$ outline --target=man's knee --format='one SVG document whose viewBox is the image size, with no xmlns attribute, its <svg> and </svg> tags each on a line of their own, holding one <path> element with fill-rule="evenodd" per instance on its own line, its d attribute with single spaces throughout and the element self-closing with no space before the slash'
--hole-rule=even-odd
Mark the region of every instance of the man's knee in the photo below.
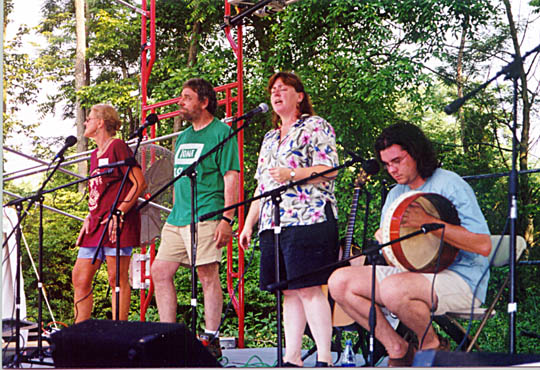
<svg viewBox="0 0 540 370">
<path fill-rule="evenodd" d="M 346 268 L 342 268 L 337 270 L 332 273 L 328 281 L 328 285 L 329 291 L 331 295 L 334 300 L 339 301 L 343 298 L 346 291 L 348 290 L 347 287 L 349 280 L 348 275 L 345 269 Z"/>
<path fill-rule="evenodd" d="M 151 267 L 151 276 L 154 284 L 159 284 L 168 282 L 173 280 L 174 275 L 176 271 L 168 267 L 166 263 L 162 263 L 160 260 L 155 260 Z"/>
<path fill-rule="evenodd" d="M 202 265 L 197 267 L 197 273 L 202 285 L 215 284 L 216 282 L 219 283 L 219 265 L 216 263 L 209 263 L 211 264 Z"/>
<path fill-rule="evenodd" d="M 408 299 L 407 293 L 409 292 L 407 285 L 403 279 L 400 279 L 398 275 L 393 275 L 386 278 L 380 282 L 379 290 L 381 299 L 383 305 L 390 308 L 400 304 L 404 300 Z"/>
</svg>

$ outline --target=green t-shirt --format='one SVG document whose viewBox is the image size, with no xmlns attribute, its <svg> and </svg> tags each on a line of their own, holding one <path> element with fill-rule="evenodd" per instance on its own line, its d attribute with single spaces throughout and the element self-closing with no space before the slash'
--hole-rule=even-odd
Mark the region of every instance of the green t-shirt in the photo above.
<svg viewBox="0 0 540 370">
<path fill-rule="evenodd" d="M 198 222 L 199 216 L 224 208 L 224 182 L 223 177 L 228 170 L 240 171 L 237 140 L 235 136 L 223 146 L 201 162 L 196 167 L 197 176 L 196 187 L 195 221 Z M 202 130 L 196 131 L 190 126 L 177 137 L 174 161 L 174 178 L 187 167 L 229 136 L 231 131 L 230 127 L 216 118 Z M 182 226 L 189 225 L 191 221 L 191 190 L 190 179 L 186 176 L 182 176 L 174 183 L 175 201 L 167 222 L 176 226 Z M 219 219 L 222 215 L 217 215 L 211 219 Z"/>
</svg>

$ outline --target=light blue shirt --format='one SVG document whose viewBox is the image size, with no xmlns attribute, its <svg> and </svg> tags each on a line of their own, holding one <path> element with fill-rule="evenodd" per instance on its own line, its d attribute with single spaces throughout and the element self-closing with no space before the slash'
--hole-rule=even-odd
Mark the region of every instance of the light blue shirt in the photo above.
<svg viewBox="0 0 540 370">
<path fill-rule="evenodd" d="M 461 225 L 470 232 L 482 234 L 490 234 L 488 226 L 479 206 L 473 190 L 469 184 L 454 172 L 438 168 L 426 181 L 423 185 L 414 190 L 424 192 L 436 193 L 441 195 L 448 199 L 456 208 L 460 219 Z M 457 273 L 465 280 L 474 294 L 476 290 L 476 297 L 484 303 L 486 295 L 489 276 L 489 259 L 479 254 L 462 250 L 460 249 L 455 260 L 448 268 L 448 269 Z M 382 226 L 385 213 L 390 205 L 401 195 L 412 190 L 408 185 L 398 184 L 391 189 L 388 195 L 382 210 L 381 225 Z M 483 272 L 486 271 L 484 277 L 480 282 Z"/>
</svg>

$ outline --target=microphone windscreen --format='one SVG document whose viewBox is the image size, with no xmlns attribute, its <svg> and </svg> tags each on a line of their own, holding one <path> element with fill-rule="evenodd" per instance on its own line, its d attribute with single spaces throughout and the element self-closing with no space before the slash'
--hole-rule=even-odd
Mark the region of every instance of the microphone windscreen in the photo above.
<svg viewBox="0 0 540 370">
<path fill-rule="evenodd" d="M 159 119 L 157 114 L 155 113 L 151 113 L 151 114 L 147 116 L 146 121 L 148 124 L 152 125 L 156 123 Z"/>
<path fill-rule="evenodd" d="M 370 175 L 374 175 L 378 173 L 380 169 L 380 166 L 378 162 L 374 159 L 369 159 L 362 164 L 362 167 L 367 174 Z"/>
<path fill-rule="evenodd" d="M 72 135 L 67 137 L 65 143 L 66 147 L 70 147 L 74 145 L 77 141 L 77 138 L 74 136 Z"/>
<path fill-rule="evenodd" d="M 260 108 L 262 113 L 264 113 L 268 112 L 269 108 L 267 104 L 266 103 L 262 103 L 259 105 L 259 109 Z"/>
</svg>

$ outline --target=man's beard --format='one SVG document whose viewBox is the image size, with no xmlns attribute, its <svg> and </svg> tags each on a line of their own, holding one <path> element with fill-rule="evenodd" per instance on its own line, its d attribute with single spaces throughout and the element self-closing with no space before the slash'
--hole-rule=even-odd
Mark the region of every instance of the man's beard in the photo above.
<svg viewBox="0 0 540 370">
<path fill-rule="evenodd" d="M 200 117 L 202 113 L 202 110 L 195 110 L 197 111 L 192 111 L 180 112 L 179 115 L 181 118 L 182 119 L 186 121 L 192 122 Z"/>
</svg>

